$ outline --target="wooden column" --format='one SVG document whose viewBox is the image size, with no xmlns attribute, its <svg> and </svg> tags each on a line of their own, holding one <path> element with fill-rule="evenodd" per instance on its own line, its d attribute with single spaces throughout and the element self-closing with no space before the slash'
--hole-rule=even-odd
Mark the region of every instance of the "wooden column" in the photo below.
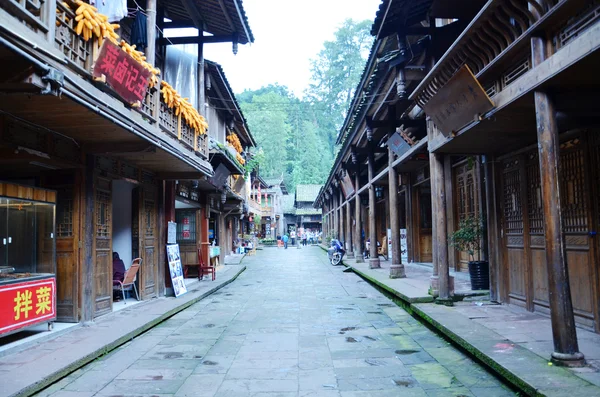
<svg viewBox="0 0 600 397">
<path fill-rule="evenodd" d="M 562 217 L 558 167 L 559 163 L 560 147 L 555 107 L 549 95 L 542 91 L 534 91 L 534 98 L 536 115 L 538 146 L 545 235 L 545 248 L 548 278 L 549 300 L 554 346 L 552 361 L 560 365 L 571 366 L 581 366 L 585 364 L 584 355 L 579 352 L 570 288 Z M 535 37 L 531 39 L 532 55 L 532 64 L 535 69 L 546 57 L 546 50 L 547 41 L 543 38 Z"/>
<path fill-rule="evenodd" d="M 338 194 L 338 218 L 339 226 L 338 235 L 339 235 L 338 239 L 341 241 L 345 239 L 344 224 L 344 212 L 343 203 L 344 199 L 343 194 L 341 189 L 340 187 Z"/>
<path fill-rule="evenodd" d="M 354 245 L 355 257 L 356 263 L 364 263 L 364 258 L 362 250 L 362 229 L 361 208 L 361 204 L 360 197 L 358 193 L 360 180 L 359 172 L 355 172 L 355 189 L 357 193 L 355 195 L 355 223 L 356 221 L 354 232 Z"/>
<path fill-rule="evenodd" d="M 374 155 L 372 149 L 369 147 L 368 160 L 368 179 L 369 187 L 368 191 L 369 195 L 369 237 L 370 241 L 369 260 L 369 268 L 380 268 L 380 261 L 378 256 L 377 247 L 376 215 L 376 204 L 375 187 L 372 182 L 374 177 Z"/>
<path fill-rule="evenodd" d="M 415 262 L 415 243 L 413 237 L 416 226 L 415 217 L 415 207 L 414 205 L 415 201 L 413 200 L 414 190 L 412 183 L 412 174 L 406 174 L 407 176 L 406 180 L 405 197 L 406 224 L 407 240 L 407 263 Z"/>
<path fill-rule="evenodd" d="M 159 240 L 158 254 L 159 256 L 157 260 L 158 264 L 158 278 L 157 282 L 158 286 L 158 296 L 165 296 L 165 272 L 166 268 L 163 262 L 165 261 L 166 255 L 167 229 L 165 221 L 165 181 L 158 181 L 158 212 L 157 221 Z"/>
<path fill-rule="evenodd" d="M 487 226 L 486 224 L 487 234 L 488 257 L 490 272 L 490 300 L 495 301 L 501 301 L 500 292 L 501 278 L 501 258 L 502 248 L 499 232 L 501 227 L 499 221 L 499 207 L 497 199 L 496 163 L 493 156 L 483 156 L 485 181 L 486 213 Z"/>
<path fill-rule="evenodd" d="M 435 301 L 442 304 L 452 305 L 452 301 L 450 295 L 450 284 L 448 254 L 448 242 L 446 208 L 446 192 L 444 180 L 444 155 L 437 153 L 430 153 L 430 167 L 432 199 L 432 212 L 436 214 L 435 218 L 433 238 L 433 256 L 434 266 L 438 271 L 438 299 Z"/>
<path fill-rule="evenodd" d="M 150 65 L 155 66 L 156 42 L 156 36 L 157 6 L 157 0 L 147 0 L 146 5 L 147 27 L 147 45 L 145 53 L 146 55 L 146 60 Z"/>
<path fill-rule="evenodd" d="M 83 208 L 83 217 L 84 221 L 82 241 L 83 239 L 83 248 L 81 266 L 81 273 L 82 287 L 80 288 L 81 298 L 81 320 L 84 324 L 93 321 L 94 311 L 94 296 L 93 292 L 94 278 L 94 264 L 93 262 L 94 252 L 93 246 L 94 234 L 94 172 L 95 164 L 93 156 L 88 155 L 85 159 L 84 185 Z"/>
<path fill-rule="evenodd" d="M 392 256 L 389 277 L 392 278 L 402 278 L 406 277 L 405 269 L 401 259 L 400 236 L 399 207 L 398 209 L 398 193 L 399 183 L 397 171 L 393 166 L 394 158 L 394 152 L 388 145 L 388 172 L 388 188 L 390 215 L 391 240 L 392 250 L 391 254 Z"/>
<path fill-rule="evenodd" d="M 205 70 L 204 66 L 205 64 L 204 60 L 203 47 L 203 31 L 199 29 L 198 33 L 199 37 L 198 46 L 198 105 L 198 111 L 202 116 L 206 116 L 206 112 L 205 101 L 206 103 L 205 94 Z"/>
<path fill-rule="evenodd" d="M 352 216 L 351 201 L 346 202 L 346 230 L 345 228 L 346 235 L 345 240 L 346 238 L 346 246 L 347 256 L 349 259 L 353 259 L 354 255 L 352 235 Z"/>
</svg>

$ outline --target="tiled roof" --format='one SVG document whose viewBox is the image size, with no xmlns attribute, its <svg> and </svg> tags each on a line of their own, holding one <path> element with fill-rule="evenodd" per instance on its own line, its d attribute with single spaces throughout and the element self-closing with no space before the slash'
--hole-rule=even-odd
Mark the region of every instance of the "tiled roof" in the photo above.
<svg viewBox="0 0 600 397">
<path fill-rule="evenodd" d="M 297 208 L 295 214 L 298 215 L 320 215 L 322 214 L 322 210 L 321 208 L 315 209 L 317 208 Z"/>
<path fill-rule="evenodd" d="M 304 185 L 296 185 L 296 201 L 301 202 L 308 202 L 312 203 L 317 197 L 320 190 L 323 185 L 313 184 L 308 184 Z"/>
</svg>

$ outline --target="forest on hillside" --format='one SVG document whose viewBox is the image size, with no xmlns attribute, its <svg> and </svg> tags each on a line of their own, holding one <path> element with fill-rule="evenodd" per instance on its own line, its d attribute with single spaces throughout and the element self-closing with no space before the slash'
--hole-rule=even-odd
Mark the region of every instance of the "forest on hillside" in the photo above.
<svg viewBox="0 0 600 397">
<path fill-rule="evenodd" d="M 269 85 L 256 90 L 247 90 L 236 95 L 251 131 L 257 142 L 257 156 L 260 160 L 260 174 L 266 178 L 283 176 L 289 191 L 294 191 L 297 184 L 319 184 L 325 182 L 337 150 L 335 142 L 358 84 L 372 44 L 370 33 L 371 21 L 356 21 L 348 19 L 335 32 L 334 40 L 324 42 L 323 47 L 315 59 L 311 59 L 311 82 L 301 99 L 293 94 L 287 87 L 279 85 Z"/>
</svg>

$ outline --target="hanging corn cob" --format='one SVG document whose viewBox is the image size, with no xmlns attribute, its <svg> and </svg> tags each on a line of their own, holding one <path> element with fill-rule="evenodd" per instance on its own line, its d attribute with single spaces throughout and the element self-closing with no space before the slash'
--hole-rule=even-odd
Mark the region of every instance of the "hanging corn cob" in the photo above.
<svg viewBox="0 0 600 397">
<path fill-rule="evenodd" d="M 227 142 L 238 152 L 236 153 L 241 153 L 243 152 L 243 148 L 240 141 L 238 137 L 235 133 L 232 133 L 227 136 Z"/>
<path fill-rule="evenodd" d="M 237 155 L 236 153 L 236 158 L 239 163 L 243 165 L 245 164 L 245 161 L 243 157 L 238 153 Z"/>
<path fill-rule="evenodd" d="M 155 87 L 158 82 L 158 75 L 160 74 L 160 70 L 154 67 L 146 61 L 146 57 L 144 53 L 136 50 L 136 45 L 130 45 L 122 39 L 120 43 L 121 48 L 135 60 L 139 63 L 146 69 L 152 73 L 150 78 L 149 85 L 151 88 Z"/>
<path fill-rule="evenodd" d="M 198 112 L 188 100 L 187 98 L 182 98 L 173 87 L 163 80 L 161 83 L 161 90 L 163 101 L 169 109 L 174 109 L 176 117 L 177 116 L 181 115 L 185 120 L 189 126 L 199 134 L 201 135 L 205 134 L 208 127 L 205 118 L 201 116 Z"/>
<path fill-rule="evenodd" d="M 121 27 L 117 24 L 111 24 L 108 20 L 107 16 L 97 12 L 97 9 L 91 5 L 80 0 L 76 0 L 73 2 L 77 7 L 75 20 L 77 23 L 75 30 L 76 34 L 82 36 L 85 41 L 87 41 L 95 36 L 98 40 L 99 47 L 101 46 L 104 39 L 107 38 L 117 45 L 119 37 L 115 30 Z"/>
</svg>

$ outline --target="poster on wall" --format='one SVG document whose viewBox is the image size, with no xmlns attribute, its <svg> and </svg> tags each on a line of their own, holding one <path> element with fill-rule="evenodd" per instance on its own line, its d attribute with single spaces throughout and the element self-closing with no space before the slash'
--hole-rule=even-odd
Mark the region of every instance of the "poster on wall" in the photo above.
<svg viewBox="0 0 600 397">
<path fill-rule="evenodd" d="M 407 229 L 400 229 L 400 243 L 401 257 L 402 263 L 407 263 L 408 261 L 407 240 Z"/>
<path fill-rule="evenodd" d="M 182 220 L 182 238 L 185 240 L 189 240 L 191 237 L 190 224 L 190 220 L 189 216 L 185 216 Z"/>
<path fill-rule="evenodd" d="M 171 244 L 167 246 L 167 255 L 172 283 L 173 289 L 176 297 L 185 294 L 187 291 L 184 281 L 183 269 L 182 267 L 179 248 L 179 244 Z"/>
</svg>

